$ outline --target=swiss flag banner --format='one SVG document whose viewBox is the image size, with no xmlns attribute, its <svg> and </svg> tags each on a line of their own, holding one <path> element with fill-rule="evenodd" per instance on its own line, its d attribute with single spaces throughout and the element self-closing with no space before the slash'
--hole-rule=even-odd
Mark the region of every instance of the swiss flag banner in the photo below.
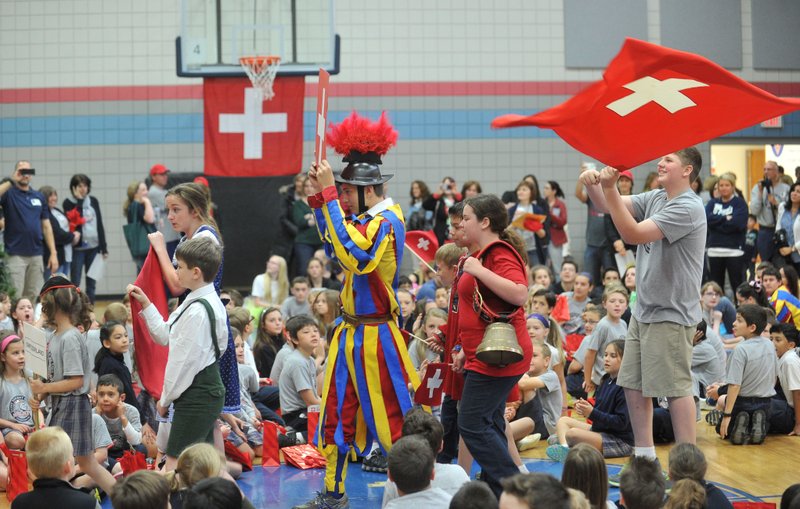
<svg viewBox="0 0 800 509">
<path fill-rule="evenodd" d="M 414 397 L 415 402 L 422 405 L 433 406 L 441 405 L 443 393 L 445 376 L 446 370 L 450 369 L 449 365 L 445 363 L 430 363 L 427 367 L 424 377 L 416 391 Z"/>
<path fill-rule="evenodd" d="M 424 262 L 429 265 L 433 264 L 436 252 L 439 247 L 438 239 L 433 231 L 427 231 L 416 230 L 406 232 L 406 236 L 405 243 L 409 250 Z"/>
<path fill-rule="evenodd" d="M 553 129 L 561 138 L 577 150 L 619 170 L 629 169 L 672 152 L 758 123 L 800 108 L 800 99 L 776 97 L 739 78 L 706 58 L 634 39 L 628 38 L 617 56 L 611 61 L 601 80 L 591 85 L 562 104 L 530 116 L 509 114 L 495 118 L 491 125 L 496 128 L 531 126 Z"/>
<path fill-rule="evenodd" d="M 279 77 L 274 84 L 275 98 L 264 102 L 248 78 L 204 78 L 204 122 L 205 174 L 216 176 L 273 176 L 298 174 L 302 163 L 304 76 L 294 77 Z"/>
<path fill-rule="evenodd" d="M 144 388 L 157 402 L 161 398 L 169 350 L 167 346 L 159 345 L 152 340 L 147 326 L 144 320 L 140 315 L 142 308 L 136 299 L 131 298 L 130 303 L 134 336 L 137 340 L 135 351 L 135 357 L 140 379 Z M 164 320 L 169 317 L 168 300 L 161 269 L 155 252 L 151 246 L 143 266 L 134 284 L 140 288 L 150 299 Z"/>
</svg>

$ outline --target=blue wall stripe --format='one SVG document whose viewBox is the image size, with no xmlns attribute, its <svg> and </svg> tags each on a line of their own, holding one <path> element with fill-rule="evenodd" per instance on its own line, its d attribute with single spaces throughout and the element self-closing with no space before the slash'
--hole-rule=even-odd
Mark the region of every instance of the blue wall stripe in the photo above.
<svg viewBox="0 0 800 509">
<path fill-rule="evenodd" d="M 114 115 L 31 117 L 16 117 L 0 119 L 0 147 L 59 146 L 82 145 L 203 143 L 203 115 L 199 113 L 186 114 Z M 554 138 L 555 132 L 532 127 L 496 130 L 490 129 L 490 122 L 497 116 L 509 112 L 492 109 L 481 110 L 413 110 L 389 111 L 389 116 L 403 140 L 509 139 L 532 138 Z M 732 133 L 724 137 L 748 137 L 763 138 L 800 137 L 800 111 L 784 116 L 784 126 L 780 129 L 766 129 L 756 126 Z M 307 110 L 303 116 L 303 141 L 313 141 L 317 113 Z M 331 111 L 328 122 L 339 122 L 349 115 L 350 111 Z M 371 118 L 378 118 L 380 111 L 360 111 Z"/>
</svg>

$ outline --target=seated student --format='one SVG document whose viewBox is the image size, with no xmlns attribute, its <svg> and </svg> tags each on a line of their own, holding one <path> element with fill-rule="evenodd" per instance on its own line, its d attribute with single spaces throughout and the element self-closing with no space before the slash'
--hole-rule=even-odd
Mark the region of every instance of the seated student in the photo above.
<svg viewBox="0 0 800 509">
<path fill-rule="evenodd" d="M 145 470 L 141 470 L 123 477 L 116 485 L 111 495 L 112 509 L 168 509 L 170 492 L 169 484 L 164 476 L 156 472 Z"/>
<path fill-rule="evenodd" d="M 627 307 L 628 299 L 628 291 L 621 285 L 613 285 L 606 288 L 603 297 L 602 304 L 606 311 L 606 316 L 599 321 L 592 334 L 592 339 L 587 348 L 584 360 L 584 390 L 589 394 L 593 393 L 604 375 L 604 355 L 607 345 L 612 341 L 625 338 L 627 331 L 627 325 L 621 318 Z"/>
<path fill-rule="evenodd" d="M 302 276 L 298 276 L 293 279 L 290 289 L 292 295 L 286 298 L 281 305 L 281 313 L 285 321 L 294 316 L 301 315 L 311 315 L 311 309 L 308 301 L 309 285 L 308 279 Z"/>
<path fill-rule="evenodd" d="M 243 342 L 245 364 L 251 367 L 257 374 L 258 370 L 249 340 L 253 331 L 253 327 L 252 323 L 253 319 L 249 309 L 242 307 L 236 307 L 228 310 L 229 327 L 237 329 L 241 333 L 244 343 Z"/>
<path fill-rule="evenodd" d="M 29 379 L 24 370 L 25 355 L 23 341 L 12 329 L 0 331 L 0 430 L 8 448 L 21 450 L 25 448 L 26 439 L 35 429 L 34 412 L 39 413 L 39 422 L 44 424 L 44 419 L 38 408 L 38 403 L 33 397 Z M 5 465 L 0 461 L 0 470 L 4 470 Z"/>
<path fill-rule="evenodd" d="M 99 336 L 101 347 L 97 352 L 94 358 L 94 372 L 99 377 L 109 374 L 114 375 L 120 382 L 123 388 L 121 393 L 125 395 L 125 400 L 139 412 L 138 402 L 133 386 L 131 373 L 125 362 L 124 354 L 128 353 L 130 342 L 124 322 L 108 321 L 101 327 Z"/>
<path fill-rule="evenodd" d="M 99 378 L 97 386 L 97 404 L 95 411 L 102 419 L 113 443 L 108 449 L 108 468 L 114 472 L 120 471 L 120 468 L 113 469 L 122 455 L 133 448 L 146 455 L 148 450 L 142 445 L 142 429 L 139 412 L 135 407 L 125 402 L 128 396 L 123 392 L 123 383 L 114 374 L 105 374 Z"/>
<path fill-rule="evenodd" d="M 567 292 L 573 291 L 574 284 L 578 271 L 578 266 L 574 259 L 570 257 L 565 257 L 560 268 L 559 281 L 553 284 L 553 292 L 557 295 Z"/>
<path fill-rule="evenodd" d="M 674 482 L 663 509 L 706 509 L 705 500 L 705 492 L 702 485 L 691 479 L 686 478 Z"/>
<path fill-rule="evenodd" d="M 633 451 L 633 433 L 624 392 L 616 383 L 624 352 L 625 340 L 614 340 L 607 345 L 604 354 L 604 365 L 605 373 L 595 394 L 595 407 L 584 399 L 575 402 L 575 412 L 592 422 L 580 421 L 571 417 L 560 417 L 557 427 L 558 443 L 548 447 L 546 451 L 549 458 L 561 461 L 565 459 L 570 447 L 579 443 L 587 443 L 603 453 L 604 458 L 629 456 Z"/>
<path fill-rule="evenodd" d="M 499 500 L 499 509 L 570 509 L 571 503 L 569 492 L 557 479 L 550 475 L 541 473 L 526 473 L 506 478 L 501 481 L 503 491 Z"/>
<path fill-rule="evenodd" d="M 708 509 L 733 509 L 732 505 L 723 492 L 715 485 L 706 481 L 707 462 L 704 454 L 696 445 L 688 443 L 681 443 L 674 446 L 669 453 L 669 477 L 671 481 L 676 482 L 682 479 L 690 479 L 700 484 L 704 491 L 705 504 Z"/>
<path fill-rule="evenodd" d="M 287 321 L 286 326 L 290 341 L 294 344 L 295 348 L 286 358 L 279 380 L 280 404 L 284 421 L 296 431 L 306 436 L 308 407 L 320 404 L 321 400 L 318 392 L 316 365 L 311 355 L 320 343 L 320 334 L 316 321 L 308 315 L 299 315 Z"/>
<path fill-rule="evenodd" d="M 405 414 L 402 430 L 402 436 L 418 436 L 427 442 L 435 456 L 442 450 L 443 440 L 443 428 L 441 424 L 434 416 L 420 408 L 413 408 Z M 463 469 L 456 464 L 434 463 L 434 476 L 430 487 L 438 488 L 451 495 L 455 494 L 462 486 L 469 481 L 469 477 Z M 397 486 L 393 481 L 389 480 L 385 485 L 383 499 L 381 507 L 386 507 L 388 502 L 398 497 Z"/>
<path fill-rule="evenodd" d="M 241 509 L 245 506 L 245 502 L 241 492 L 238 487 L 233 481 L 217 477 L 203 480 L 198 483 L 187 492 L 184 503 L 184 509 L 206 509 L 210 508 L 219 509 Z"/>
<path fill-rule="evenodd" d="M 576 275 L 572 291 L 565 293 L 568 300 L 570 319 L 562 325 L 565 335 L 576 333 L 583 333 L 583 323 L 581 317 L 587 303 L 591 302 L 589 295 L 592 289 L 592 281 L 591 276 L 587 273 L 583 272 Z"/>
<path fill-rule="evenodd" d="M 585 495 L 592 509 L 601 509 L 605 508 L 616 509 L 616 505 L 607 500 L 608 494 L 608 477 L 604 459 L 602 455 L 598 450 L 587 444 L 578 444 L 570 449 L 565 460 L 561 478 L 562 484 L 567 488 L 577 489 Z"/>
<path fill-rule="evenodd" d="M 523 396 L 523 403 L 517 412 L 517 417 L 530 417 L 535 423 L 534 433 L 539 433 L 541 438 L 546 438 L 556 432 L 556 423 L 561 414 L 562 399 L 561 388 L 557 375 L 549 367 L 551 352 L 544 343 L 538 341 L 533 343 L 532 356 L 529 372 L 523 375 L 518 383 L 519 389 Z"/>
<path fill-rule="evenodd" d="M 36 478 L 33 482 L 33 490 L 19 495 L 11 504 L 11 509 L 32 509 L 54 507 L 54 500 L 61 507 L 73 509 L 99 509 L 99 504 L 94 497 L 71 486 L 68 481 L 72 478 L 75 470 L 72 444 L 67 434 L 59 427 L 48 427 L 33 433 L 27 443 L 26 451 L 28 467 L 32 475 Z"/>
<path fill-rule="evenodd" d="M 416 320 L 415 307 L 415 298 L 413 294 L 410 290 L 399 288 L 397 292 L 397 298 L 401 313 L 399 326 L 402 330 L 413 334 L 413 326 Z"/>
<path fill-rule="evenodd" d="M 780 505 L 780 509 L 800 509 L 800 482 L 789 486 L 783 493 L 781 497 Z"/>
<path fill-rule="evenodd" d="M 665 480 L 659 465 L 656 461 L 640 456 L 632 456 L 626 467 L 622 469 L 620 477 L 620 503 L 627 509 L 651 509 L 660 507 L 664 504 L 665 490 Z"/>
<path fill-rule="evenodd" d="M 10 315 L 11 305 L 11 300 L 8 294 L 5 292 L 0 291 L 0 330 L 14 330 L 14 326 L 13 321 Z"/>
<path fill-rule="evenodd" d="M 769 425 L 769 433 L 779 434 L 800 435 L 800 358 L 797 353 L 796 348 L 800 342 L 798 330 L 791 324 L 774 324 L 770 331 L 771 338 L 779 361 L 777 370 L 778 380 L 782 391 L 772 398 L 771 403 Z"/>
<path fill-rule="evenodd" d="M 224 469 L 225 461 L 221 454 L 214 446 L 204 443 L 198 443 L 188 447 L 182 452 L 177 461 L 176 470 L 166 473 L 166 478 L 170 486 L 170 502 L 172 509 L 182 509 L 188 491 L 203 480 L 214 477 L 227 477 Z M 242 508 L 253 508 L 249 500 L 243 499 Z"/>
<path fill-rule="evenodd" d="M 753 444 L 762 444 L 766 436 L 771 399 L 775 394 L 774 386 L 777 376 L 777 359 L 772 342 L 760 335 L 767 323 L 767 314 L 765 309 L 755 305 L 748 304 L 739 307 L 733 333 L 746 339 L 734 349 L 729 362 L 726 377 L 727 385 L 725 397 L 720 397 L 717 404 L 719 410 L 723 411 L 723 418 L 715 428 L 722 438 L 729 438 L 734 445 L 742 445 L 749 440 Z"/>
<path fill-rule="evenodd" d="M 430 362 L 440 362 L 440 354 L 429 346 L 427 342 L 417 338 L 427 338 L 436 336 L 439 332 L 440 328 L 447 324 L 448 316 L 448 312 L 437 307 L 426 312 L 422 320 L 420 326 L 414 333 L 417 337 L 410 342 L 408 348 L 409 358 L 415 369 L 419 370 L 424 360 Z"/>
<path fill-rule="evenodd" d="M 697 326 L 692 353 L 691 370 L 693 377 L 699 385 L 698 390 L 701 397 L 705 397 L 705 389 L 713 383 L 720 382 L 724 379 L 727 357 L 723 343 L 719 335 L 706 325 L 705 319 L 701 321 Z"/>
<path fill-rule="evenodd" d="M 238 368 L 241 406 L 241 410 L 234 415 L 241 420 L 240 431 L 245 435 L 246 439 L 234 432 L 230 433 L 226 439 L 243 452 L 249 454 L 252 458 L 262 455 L 263 441 L 263 435 L 260 431 L 262 426 L 260 413 L 253 402 L 251 394 L 257 393 L 259 386 L 258 377 L 256 371 L 245 363 L 245 342 L 240 331 L 232 326 L 231 331 L 234 338 Z"/>
<path fill-rule="evenodd" d="M 605 287 L 611 284 L 621 284 L 620 278 L 620 274 L 616 266 L 612 267 L 610 266 L 602 269 L 601 284 L 595 286 L 590 294 L 590 298 L 593 302 L 597 303 L 601 302 L 605 289 Z"/>
<path fill-rule="evenodd" d="M 449 507 L 451 509 L 498 509 L 498 500 L 487 484 L 479 481 L 469 481 L 462 485 L 460 489 L 454 494 Z"/>
<path fill-rule="evenodd" d="M 592 344 L 592 336 L 596 327 L 599 322 L 605 315 L 605 310 L 593 305 L 587 305 L 583 315 L 585 336 L 581 341 L 571 360 L 568 365 L 565 381 L 568 393 L 576 399 L 585 399 L 589 396 L 583 387 L 585 376 L 585 358 L 587 350 Z"/>
<path fill-rule="evenodd" d="M 775 311 L 776 315 L 776 320 L 780 323 L 793 323 L 796 327 L 800 327 L 800 299 L 793 295 L 786 287 L 782 285 L 782 279 L 779 269 L 772 267 L 768 267 L 762 271 L 762 283 L 770 304 Z"/>
<path fill-rule="evenodd" d="M 434 454 L 429 444 L 422 436 L 402 436 L 393 446 L 388 456 L 388 479 L 395 484 L 399 497 L 391 500 L 383 507 L 387 509 L 416 509 L 420 507 L 435 509 L 448 509 L 452 496 L 438 487 L 431 487 L 431 482 L 434 477 Z"/>
</svg>

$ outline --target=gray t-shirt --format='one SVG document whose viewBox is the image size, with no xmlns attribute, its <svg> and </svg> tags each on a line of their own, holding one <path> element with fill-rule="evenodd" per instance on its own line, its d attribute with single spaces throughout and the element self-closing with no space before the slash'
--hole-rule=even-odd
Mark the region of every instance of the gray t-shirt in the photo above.
<svg viewBox="0 0 800 509">
<path fill-rule="evenodd" d="M 275 385 L 279 383 L 281 373 L 286 357 L 291 354 L 295 350 L 287 343 L 285 343 L 276 355 L 269 377 Z"/>
<path fill-rule="evenodd" d="M 550 434 L 555 433 L 556 428 L 556 424 L 561 415 L 561 408 L 563 403 L 560 382 L 556 373 L 549 369 L 544 373 L 537 376 L 546 386 L 537 390 L 537 397 L 541 398 L 545 424 Z"/>
<path fill-rule="evenodd" d="M 727 359 L 723 343 L 717 334 L 708 326 L 706 333 L 707 338 L 693 347 L 692 356 L 692 366 L 691 370 L 697 381 L 707 387 L 710 383 L 720 382 L 724 379 Z"/>
<path fill-rule="evenodd" d="M 430 509 L 449 509 L 452 496 L 438 488 L 431 487 L 422 491 L 405 495 L 390 501 L 385 507 L 385 509 L 417 509 L 421 508 Z"/>
<path fill-rule="evenodd" d="M 431 488 L 437 488 L 452 496 L 461 488 L 461 486 L 470 480 L 464 469 L 456 464 L 452 464 L 434 463 L 434 478 L 431 482 Z M 386 508 L 389 502 L 399 497 L 396 485 L 393 481 L 387 479 L 384 489 L 383 501 L 381 507 Z"/>
<path fill-rule="evenodd" d="M 281 304 L 281 311 L 284 321 L 285 321 L 294 316 L 303 315 L 310 315 L 311 313 L 309 302 L 298 303 L 294 296 L 290 296 Z"/>
<path fill-rule="evenodd" d="M 616 324 L 610 321 L 607 315 L 599 321 L 591 336 L 591 342 L 587 348 L 597 352 L 592 370 L 592 382 L 599 387 L 602 378 L 605 373 L 604 368 L 604 356 L 606 348 L 611 341 L 619 339 L 625 339 L 627 332 L 627 325 L 623 320 L 619 320 Z"/>
<path fill-rule="evenodd" d="M 607 244 L 607 238 L 605 232 L 604 214 L 598 210 L 589 198 L 586 203 L 587 207 L 586 245 L 597 247 L 605 247 Z"/>
<path fill-rule="evenodd" d="M 776 394 L 774 388 L 777 375 L 777 358 L 773 344 L 770 340 L 761 336 L 757 336 L 746 340 L 738 344 L 734 350 L 728 368 L 726 378 L 727 383 L 741 385 L 739 397 L 747 397 L 770 398 Z"/>
<path fill-rule="evenodd" d="M 101 416 L 94 412 L 92 412 L 92 432 L 94 449 L 108 448 L 113 442 L 109 433 L 108 429 L 104 420 Z"/>
<path fill-rule="evenodd" d="M 665 190 L 656 190 L 631 196 L 634 218 L 640 222 L 651 218 L 665 236 L 661 239 L 638 246 L 636 259 L 637 277 L 637 298 L 631 314 L 641 323 L 673 322 L 687 326 L 695 326 L 702 317 L 699 300 L 707 227 L 705 211 L 700 197 L 689 188 L 685 193 L 668 200 Z"/>
<path fill-rule="evenodd" d="M 255 407 L 251 395 L 259 391 L 259 385 L 258 374 L 248 364 L 238 364 L 238 371 L 242 412 L 251 420 L 255 418 Z"/>
<path fill-rule="evenodd" d="M 99 414 L 105 425 L 108 433 L 111 439 L 115 450 L 124 450 L 128 449 L 128 445 L 137 445 L 141 442 L 141 438 L 134 443 L 129 440 L 125 433 L 120 418 L 109 418 L 104 415 Z M 126 418 L 131 426 L 136 432 L 140 433 L 142 426 L 138 409 L 126 403 L 124 405 Z"/>
<path fill-rule="evenodd" d="M 593 333 L 584 337 L 580 344 L 578 348 L 573 355 L 573 360 L 578 362 L 585 368 L 585 358 L 586 352 L 592 344 L 592 339 Z"/>
<path fill-rule="evenodd" d="M 293 412 L 307 408 L 306 404 L 299 393 L 304 390 L 312 390 L 316 395 L 317 391 L 316 376 L 316 367 L 313 358 L 307 357 L 298 350 L 294 350 L 291 354 L 287 356 L 281 373 L 279 384 L 280 407 L 283 413 Z"/>
<path fill-rule="evenodd" d="M 168 212 L 165 201 L 167 190 L 152 184 L 148 190 L 148 196 L 154 209 L 155 217 L 155 225 L 157 229 L 164 237 L 165 242 L 171 242 L 180 239 L 180 234 L 173 229 L 168 219 Z"/>
<path fill-rule="evenodd" d="M 49 333 L 47 354 L 48 370 L 48 377 L 51 382 L 63 381 L 67 376 L 83 376 L 83 382 L 81 387 L 68 393 L 51 393 L 57 396 L 61 396 L 69 394 L 80 395 L 89 393 L 91 368 L 85 336 L 79 332 L 75 327 L 61 334 Z"/>
<path fill-rule="evenodd" d="M 21 378 L 18 382 L 14 383 L 4 379 L 0 380 L 0 408 L 0 418 L 9 421 L 27 425 L 32 427 L 34 424 L 33 413 L 29 401 L 32 397 L 32 392 L 27 379 Z"/>
<path fill-rule="evenodd" d="M 569 309 L 570 319 L 563 324 L 563 330 L 565 334 L 579 333 L 583 327 L 583 322 L 582 315 L 586 306 L 590 301 L 588 294 L 583 301 L 579 301 L 574 298 L 574 295 L 572 291 L 563 293 L 567 298 Z"/>
</svg>

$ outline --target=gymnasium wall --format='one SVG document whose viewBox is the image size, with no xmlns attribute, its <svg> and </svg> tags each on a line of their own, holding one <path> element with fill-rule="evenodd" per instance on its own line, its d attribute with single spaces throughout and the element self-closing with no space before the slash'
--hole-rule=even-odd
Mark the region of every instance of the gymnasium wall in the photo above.
<svg viewBox="0 0 800 509">
<path fill-rule="evenodd" d="M 354 109 L 373 116 L 386 109 L 401 134 L 398 146 L 384 159 L 386 171 L 397 173 L 388 190 L 405 205 L 411 180 L 422 179 L 435 188 L 443 176 L 451 175 L 458 181 L 479 180 L 487 193 L 511 189 L 523 174 L 534 173 L 542 180 L 556 179 L 566 191 L 573 253 L 582 257 L 585 210 L 572 195 L 580 162 L 585 158 L 549 132 L 532 128 L 492 131 L 488 124 L 498 113 L 531 112 L 557 104 L 601 76 L 601 69 L 570 69 L 565 66 L 565 40 L 577 36 L 608 45 L 611 37 L 617 46 L 632 27 L 614 25 L 613 11 L 581 34 L 565 34 L 564 2 L 557 0 L 415 0 L 400 2 L 384 0 L 339 0 L 336 9 L 336 28 L 342 40 L 341 73 L 332 77 L 331 120 L 338 121 Z M 33 185 L 53 184 L 65 198 L 70 175 L 80 172 L 93 177 L 93 193 L 101 202 L 111 251 L 107 275 L 98 285 L 98 294 L 119 294 L 135 275 L 122 234 L 122 203 L 128 182 L 144 178 L 150 165 L 159 162 L 178 172 L 203 171 L 202 81 L 176 77 L 174 40 L 179 31 L 179 1 L 72 0 L 46 1 L 0 0 L 0 173 L 10 173 L 17 159 L 29 159 L 38 170 Z M 800 96 L 800 71 L 754 69 L 753 60 L 753 0 L 719 2 L 720 8 L 740 9 L 742 68 L 734 72 L 780 95 Z M 735 138 L 785 140 L 800 136 L 800 115 L 786 115 L 781 130 L 755 127 L 730 136 Z M 305 93 L 304 168 L 312 158 L 316 94 L 315 79 L 308 78 Z M 659 0 L 647 0 L 644 21 L 648 40 L 659 43 L 664 33 Z M 638 190 L 649 168 L 636 171 Z M 241 192 L 251 201 L 253 191 L 243 185 Z M 239 210 L 225 210 L 227 224 Z M 253 263 L 252 274 L 263 271 L 263 264 Z M 264 228 L 263 237 L 268 243 L 274 233 Z M 708 160 L 708 144 L 701 147 Z"/>
</svg>

